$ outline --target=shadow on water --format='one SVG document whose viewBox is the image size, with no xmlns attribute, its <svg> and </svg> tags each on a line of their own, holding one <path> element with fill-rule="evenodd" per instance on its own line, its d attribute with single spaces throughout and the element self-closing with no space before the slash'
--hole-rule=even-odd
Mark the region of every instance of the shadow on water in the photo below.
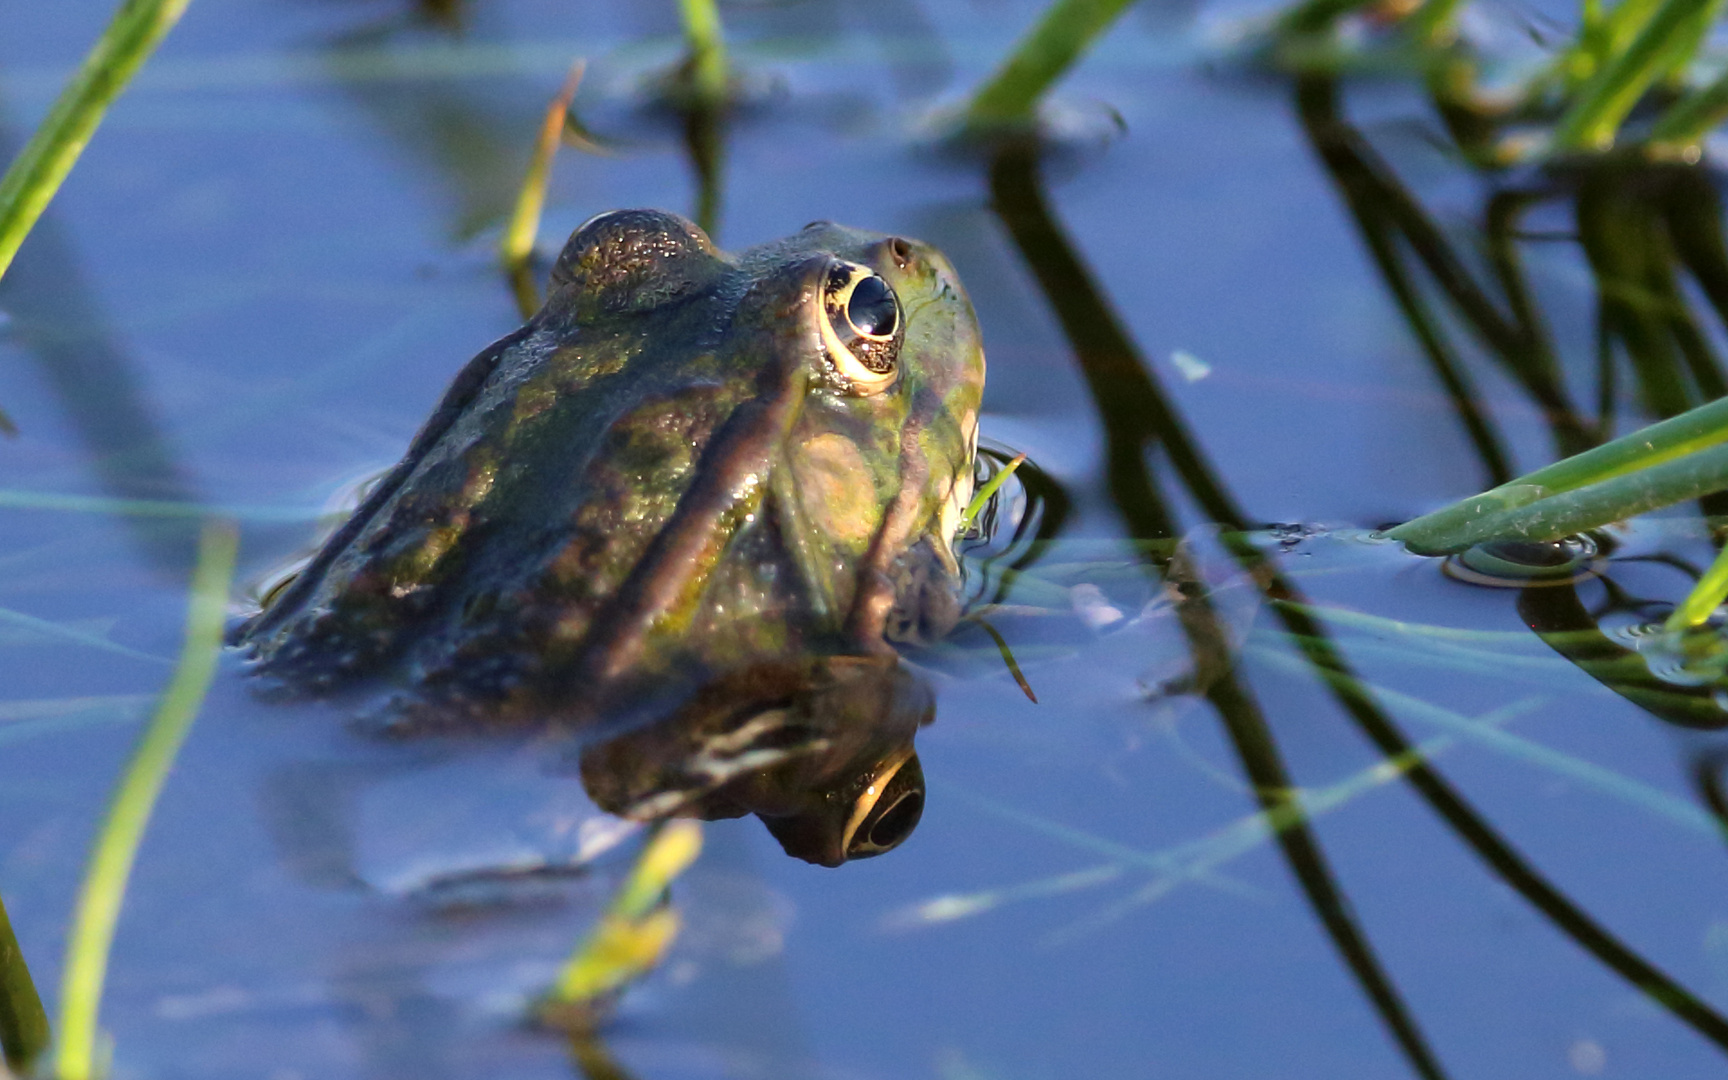
<svg viewBox="0 0 1728 1080">
<path fill-rule="evenodd" d="M 1477 225 L 1477 261 L 1487 263 L 1486 277 L 1471 271 L 1470 262 L 1364 136 L 1342 117 L 1338 79 L 1313 73 L 1296 79 L 1297 110 L 1307 136 L 1349 210 L 1378 271 L 1475 447 L 1489 485 L 1503 483 L 1515 473 L 1503 437 L 1473 384 L 1460 348 L 1424 297 L 1437 294 L 1447 302 L 1451 318 L 1547 418 L 1556 457 L 1576 453 L 1613 436 L 1625 399 L 1650 418 L 1668 418 L 1728 393 L 1718 342 L 1728 323 L 1728 265 L 1720 176 L 1707 164 L 1652 160 L 1633 152 L 1577 157 L 1542 168 L 1505 169 L 1488 165 L 1508 119 L 1436 91 L 1431 102 L 1486 191 Z M 1532 584 L 1519 590 L 1520 618 L 1560 656 L 1655 719 L 1694 732 L 1718 732 L 1728 720 L 1719 700 L 1721 677 L 1697 678 L 1653 669 L 1652 658 L 1601 628 L 1603 619 L 1652 628 L 1673 608 L 1671 600 L 1639 601 L 1604 575 L 1594 583 L 1605 599 L 1588 609 L 1572 582 Z M 1520 253 L 1521 244 L 1560 242 L 1575 245 L 1590 274 L 1594 292 L 1593 371 L 1567 374 L 1536 302 Z M 1603 960 L 1659 1000 L 1680 1002 L 1675 1011 L 1718 1044 L 1728 1048 L 1728 1026 L 1697 1000 L 1657 980 L 1659 976 L 1541 883 L 1517 871 L 1509 880 Z M 1720 748 L 1713 744 L 1693 751 L 1693 785 L 1702 804 L 1728 828 L 1728 805 L 1722 793 Z M 1568 213 L 1574 230 L 1565 235 L 1531 233 L 1524 218 L 1543 206 Z M 1567 397 L 1566 382 L 1593 381 L 1594 415 L 1587 417 Z M 1680 647 L 1720 652 L 1718 628 L 1687 633 Z M 1706 516 L 1728 510 L 1728 495 L 1717 493 L 1697 500 Z M 1512 867 L 1515 855 L 1484 849 L 1491 864 Z M 1391 747 L 1390 732 L 1380 729 L 1375 741 Z M 1682 658 L 1657 655 L 1655 661 L 1673 666 Z"/>
<path fill-rule="evenodd" d="M 1105 431 L 1110 491 L 1133 536 L 1146 539 L 1178 535 L 1178 523 L 1157 488 L 1149 462 L 1150 449 L 1162 446 L 1185 489 L 1214 521 L 1240 531 L 1247 523 L 1149 374 L 1138 351 L 1052 215 L 1044 195 L 1037 147 L 1010 144 L 995 151 L 989 169 L 992 204 L 1053 308 L 1091 390 Z M 1178 609 L 1197 670 L 1214 673 L 1204 693 L 1220 716 L 1264 813 L 1282 818 L 1277 837 L 1287 861 L 1340 954 L 1418 1075 L 1437 1078 L 1445 1074 L 1350 910 L 1294 795 L 1296 790 L 1260 706 L 1230 673 L 1229 641 L 1200 589 L 1189 589 Z"/>
<path fill-rule="evenodd" d="M 1178 525 L 1157 485 L 1147 451 L 1162 447 L 1178 482 L 1212 520 L 1238 530 L 1249 524 L 1155 383 L 1139 353 L 1048 208 L 1036 149 L 1013 145 L 997 149 L 988 166 L 993 206 L 1056 314 L 1089 387 L 1106 434 L 1109 490 L 1134 537 L 1175 536 Z M 1409 742 L 1307 608 L 1300 591 L 1250 547 L 1233 545 L 1233 554 L 1260 579 L 1291 640 L 1355 724 L 1422 799 L 1487 866 L 1568 937 L 1658 1005 L 1728 1053 L 1728 1020 L 1614 937 L 1530 865 Z M 1497 355 L 1533 399 L 1553 406 L 1547 412 L 1557 449 L 1588 445 L 1596 436 L 1566 404 L 1552 358 L 1522 289 L 1513 287 L 1510 320 L 1488 304 L 1419 206 L 1375 172 L 1363 146 L 1327 111 L 1334 99 L 1328 83 L 1310 80 L 1302 85 L 1304 120 L 1354 208 L 1396 298 L 1414 298 L 1387 234 L 1393 222 L 1483 337 L 1501 346 Z M 1440 1064 L 1361 930 L 1306 821 L 1266 716 L 1226 664 L 1204 693 L 1218 713 L 1295 875 L 1334 944 L 1418 1076 L 1443 1076 Z M 1229 649 L 1201 589 L 1181 590 L 1181 568 L 1148 566 L 1172 579 L 1186 597 L 1177 609 L 1200 670 L 1204 653 Z M 1454 378 L 1454 399 L 1491 473 L 1508 466 L 1468 386 Z M 1437 343 L 1418 307 L 1405 306 L 1421 341 Z M 1429 349 L 1431 363 L 1450 364 L 1451 352 Z M 1503 261 L 1508 282 L 1517 283 L 1512 263 Z"/>
<path fill-rule="evenodd" d="M 0 310 L 10 317 L 3 332 L 36 361 L 43 382 L 54 392 L 84 447 L 86 459 L 101 488 L 113 498 L 197 503 L 198 494 L 163 436 L 162 425 L 147 405 L 148 396 L 90 287 L 73 245 L 51 207 L 39 222 L 0 283 Z M 195 543 L 196 525 L 129 514 L 124 518 L 133 540 L 154 572 L 179 580 Z M 22 143 L 0 117 L 0 160 L 8 160 Z M 13 417 L 29 430 L 30 417 Z"/>
</svg>

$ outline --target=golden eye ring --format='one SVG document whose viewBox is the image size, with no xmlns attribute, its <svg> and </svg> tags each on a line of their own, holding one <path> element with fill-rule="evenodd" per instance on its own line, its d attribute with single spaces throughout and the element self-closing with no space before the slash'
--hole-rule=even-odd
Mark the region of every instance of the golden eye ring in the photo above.
<svg viewBox="0 0 1728 1080">
<path fill-rule="evenodd" d="M 870 267 L 837 259 L 826 274 L 823 289 L 823 318 L 819 321 L 823 346 L 834 369 L 857 393 L 874 393 L 886 389 L 896 379 L 898 354 L 904 338 L 904 317 L 898 299 L 889 283 Z"/>
</svg>

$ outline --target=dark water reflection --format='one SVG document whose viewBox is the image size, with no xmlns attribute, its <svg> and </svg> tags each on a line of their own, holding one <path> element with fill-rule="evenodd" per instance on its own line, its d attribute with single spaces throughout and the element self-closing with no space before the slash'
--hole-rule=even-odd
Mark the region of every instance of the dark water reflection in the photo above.
<svg viewBox="0 0 1728 1080">
<path fill-rule="evenodd" d="M 0 295 L 0 402 L 21 433 L 0 443 L 0 888 L 24 958 L 50 1003 L 87 838 L 179 643 L 191 520 L 162 515 L 199 500 L 240 513 L 251 576 L 307 547 L 333 494 L 394 459 L 462 360 L 519 322 L 490 250 L 546 101 L 574 54 L 594 61 L 578 111 L 616 153 L 560 159 L 543 237 L 621 204 L 711 213 L 733 249 L 827 218 L 924 237 L 947 250 L 975 298 L 991 358 L 985 436 L 1033 457 L 1034 513 L 1011 491 L 995 539 L 971 552 L 978 619 L 927 655 L 787 701 L 833 756 L 794 753 L 757 772 L 709 771 L 725 718 L 634 732 L 572 760 L 533 742 L 389 744 L 355 735 L 342 704 L 267 705 L 225 671 L 168 786 L 126 901 L 103 1016 L 122 1072 L 194 1076 L 970 1076 L 1719 1076 L 1728 1041 L 1728 925 L 1720 703 L 1641 638 L 1713 555 L 1710 531 L 1685 513 L 1616 533 L 1599 576 L 1559 586 L 1491 590 L 1455 580 L 1365 532 L 1721 391 L 1720 178 L 1708 169 L 1494 174 L 1409 132 L 1475 137 L 1411 88 L 1201 72 L 1213 10 L 1128 16 L 1063 91 L 1119 110 L 1129 132 L 1102 152 L 953 159 L 915 147 L 905 132 L 932 97 L 978 80 L 1037 5 L 795 3 L 729 9 L 735 51 L 782 89 L 694 139 L 639 91 L 681 48 L 671 5 L 257 3 L 196 6 L 104 128 Z M 596 911 L 631 847 L 621 810 L 661 800 L 707 817 L 759 814 L 770 827 L 719 820 L 676 895 L 687 929 L 601 1043 L 566 1046 L 518 1020 Z M 0 47 L 0 88 L 15 126 L 39 115 L 106 10 L 10 5 Z M 854 782 L 907 751 L 930 780 L 916 832 L 888 857 L 817 869 L 856 842 Z M 984 622 L 1012 649 L 1037 705 L 1008 677 Z"/>
</svg>

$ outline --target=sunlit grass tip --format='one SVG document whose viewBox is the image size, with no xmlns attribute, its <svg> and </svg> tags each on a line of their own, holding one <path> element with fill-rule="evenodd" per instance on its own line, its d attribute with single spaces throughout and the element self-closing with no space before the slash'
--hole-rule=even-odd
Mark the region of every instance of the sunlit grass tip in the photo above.
<svg viewBox="0 0 1728 1080">
<path fill-rule="evenodd" d="M 553 161 L 563 136 L 570 108 L 585 72 L 586 60 L 580 57 L 572 63 L 562 87 L 547 108 L 524 179 L 508 222 L 500 238 L 500 260 L 513 285 L 524 317 L 531 316 L 539 304 L 539 296 L 529 277 L 529 266 L 540 224 Z"/>
<path fill-rule="evenodd" d="M 975 492 L 962 514 L 955 535 L 962 535 L 971 529 L 975 520 L 996 493 L 1027 459 L 1027 454 L 1022 452 L 1006 464 Z"/>
</svg>

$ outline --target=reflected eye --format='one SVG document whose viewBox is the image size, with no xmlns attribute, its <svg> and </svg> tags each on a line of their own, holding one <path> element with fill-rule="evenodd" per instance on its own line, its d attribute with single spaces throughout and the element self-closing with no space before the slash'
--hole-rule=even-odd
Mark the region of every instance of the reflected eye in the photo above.
<svg viewBox="0 0 1728 1080">
<path fill-rule="evenodd" d="M 853 860 L 872 857 L 894 849 L 911 834 L 921 819 L 925 801 L 924 777 L 915 752 L 876 778 L 860 799 L 845 840 L 847 858 Z"/>
<path fill-rule="evenodd" d="M 893 381 L 903 332 L 900 304 L 890 284 L 868 267 L 848 262 L 837 262 L 829 269 L 824 289 L 824 322 L 821 337 L 836 371 L 858 391 L 868 393 L 887 388 Z"/>
</svg>

